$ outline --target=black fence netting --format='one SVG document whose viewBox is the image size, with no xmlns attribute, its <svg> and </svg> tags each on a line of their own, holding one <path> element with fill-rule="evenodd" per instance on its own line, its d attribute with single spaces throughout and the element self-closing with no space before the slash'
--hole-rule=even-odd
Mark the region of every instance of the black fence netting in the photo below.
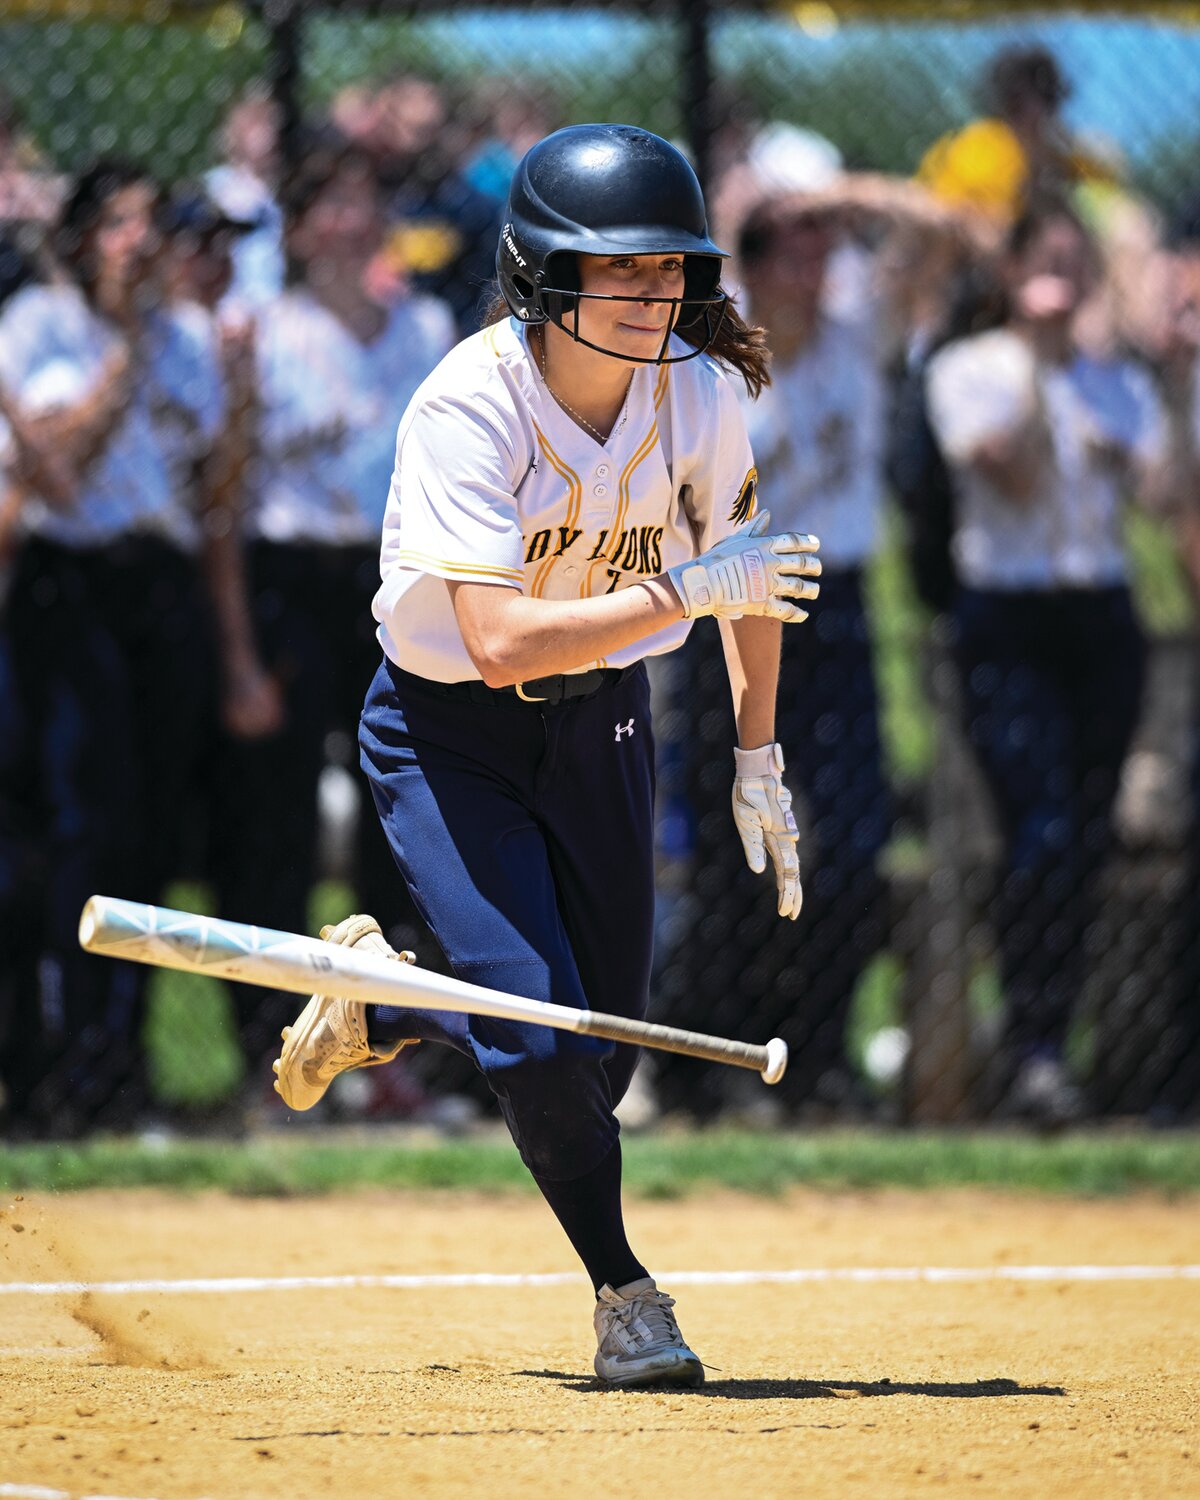
<svg viewBox="0 0 1200 1500">
<path fill-rule="evenodd" d="M 772 877 L 751 875 L 730 813 L 735 718 L 717 626 L 701 620 L 683 649 L 651 663 L 659 768 L 654 1019 L 749 1040 L 785 1037 L 793 1060 L 782 1085 L 661 1053 L 647 1058 L 625 1111 L 776 1121 L 1195 1120 L 1200 1090 L 1200 896 L 1193 587 L 1200 579 L 1200 7 L 857 4 L 380 8 L 27 2 L 0 10 L 0 1075 L 11 1135 L 110 1129 L 162 1116 L 196 1124 L 273 1119 L 270 1062 L 293 999 L 84 956 L 75 941 L 80 907 L 93 890 L 303 932 L 364 909 L 430 967 L 445 964 L 401 883 L 357 763 L 356 720 L 380 654 L 370 609 L 398 418 L 421 380 L 487 314 L 503 203 L 515 162 L 548 131 L 581 121 L 624 120 L 671 138 L 696 162 L 740 310 L 769 333 L 775 381 L 746 411 L 764 505 L 780 526 L 821 536 L 824 586 L 807 624 L 785 630 L 776 728 L 799 821 L 805 903 L 796 923 L 777 917 Z M 492 1105 L 475 1069 L 449 1049 L 424 1046 L 338 1082 L 322 1115 L 466 1121 Z"/>
</svg>

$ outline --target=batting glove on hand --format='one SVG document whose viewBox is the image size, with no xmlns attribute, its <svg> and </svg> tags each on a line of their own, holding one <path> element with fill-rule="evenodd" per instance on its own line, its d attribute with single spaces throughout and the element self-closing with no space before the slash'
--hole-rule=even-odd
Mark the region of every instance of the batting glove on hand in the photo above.
<svg viewBox="0 0 1200 1500">
<path fill-rule="evenodd" d="M 778 892 L 778 909 L 780 916 L 794 920 L 801 910 L 802 896 L 797 848 L 798 830 L 791 808 L 792 796 L 782 779 L 784 764 L 781 746 L 770 744 L 753 750 L 735 749 L 736 774 L 732 800 L 734 817 L 750 869 L 756 874 L 764 872 L 768 853 L 775 870 Z"/>
<path fill-rule="evenodd" d="M 688 562 L 667 571 L 683 605 L 686 619 L 709 615 L 738 618 L 744 615 L 765 615 L 788 623 L 807 620 L 807 612 L 793 601 L 816 599 L 820 587 L 812 580 L 820 574 L 822 564 L 814 555 L 819 545 L 816 537 L 792 533 L 767 535 L 769 512 L 762 512 L 755 521 Z"/>
</svg>

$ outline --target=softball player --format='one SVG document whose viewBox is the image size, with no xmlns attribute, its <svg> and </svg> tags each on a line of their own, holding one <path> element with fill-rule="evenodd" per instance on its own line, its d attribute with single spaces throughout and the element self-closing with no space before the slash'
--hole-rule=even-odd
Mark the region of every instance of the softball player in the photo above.
<svg viewBox="0 0 1200 1500">
<path fill-rule="evenodd" d="M 646 1010 L 653 922 L 653 747 L 644 657 L 679 646 L 695 617 L 713 613 L 729 621 L 724 641 L 738 721 L 734 813 L 752 868 L 775 867 L 780 915 L 794 918 L 801 903 L 795 829 L 773 726 L 781 622 L 806 618 L 798 602 L 817 596 L 815 538 L 767 533 L 765 514 L 754 522 L 755 470 L 728 368 L 759 389 L 767 380 L 764 338 L 735 315 L 719 285 L 722 254 L 708 237 L 703 197 L 689 164 L 669 143 L 633 127 L 594 124 L 557 131 L 527 153 L 514 178 L 496 261 L 509 316 L 457 346 L 417 392 L 400 425 L 374 610 L 385 657 L 368 695 L 360 732 L 362 759 L 388 839 L 413 896 L 459 977 L 531 998 L 641 1017 Z M 672 1299 L 657 1288 L 625 1238 L 620 1195 L 621 1160 L 614 1109 L 629 1083 L 637 1052 L 536 1026 L 315 998 L 289 1033 L 275 1071 L 288 1105 L 307 1109 L 343 1069 L 387 1060 L 415 1039 L 441 1041 L 470 1055 L 488 1078 L 521 1155 L 594 1281 L 597 1374 L 611 1385 L 699 1384 L 704 1371 L 675 1324 Z M 371 918 L 350 918 L 331 939 L 383 945 Z"/>
</svg>

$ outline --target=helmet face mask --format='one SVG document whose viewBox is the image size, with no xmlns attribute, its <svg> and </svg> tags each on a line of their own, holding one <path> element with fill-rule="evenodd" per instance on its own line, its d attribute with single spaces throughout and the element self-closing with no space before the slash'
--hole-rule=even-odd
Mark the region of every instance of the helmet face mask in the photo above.
<svg viewBox="0 0 1200 1500">
<path fill-rule="evenodd" d="M 576 342 L 614 358 L 628 362 L 650 364 L 673 364 L 693 359 L 710 347 L 720 327 L 729 299 L 718 287 L 719 262 L 714 262 L 714 272 L 704 274 L 709 287 L 692 290 L 687 282 L 697 280 L 686 266 L 684 295 L 680 297 L 628 297 L 617 294 L 585 292 L 579 288 L 580 278 L 574 263 L 566 275 L 565 256 L 556 256 L 549 273 L 559 285 L 545 285 L 536 289 L 543 315 L 522 320 L 531 323 L 552 322 Z M 657 354 L 651 357 L 627 354 L 594 342 L 580 332 L 581 304 L 587 302 L 630 303 L 639 306 L 666 306 L 670 309 L 662 343 Z M 683 326 L 690 329 L 703 319 L 703 335 L 697 345 L 683 354 L 669 355 L 670 338 Z"/>
<path fill-rule="evenodd" d="M 708 237 L 703 199 L 695 173 L 679 151 L 661 138 L 627 125 L 589 125 L 558 130 L 527 153 L 515 172 L 497 253 L 497 275 L 506 302 L 516 318 L 530 325 L 552 322 L 579 343 L 617 359 L 646 364 L 674 363 L 697 357 L 713 344 L 729 301 L 719 286 L 721 261 L 726 255 Z M 675 298 L 644 298 L 582 291 L 577 256 L 679 256 L 684 262 L 684 294 Z M 671 305 L 663 343 L 656 357 L 633 356 L 598 344 L 580 334 L 580 306 L 584 300 Z M 684 327 L 700 344 L 683 355 L 668 355 L 670 335 Z"/>
</svg>

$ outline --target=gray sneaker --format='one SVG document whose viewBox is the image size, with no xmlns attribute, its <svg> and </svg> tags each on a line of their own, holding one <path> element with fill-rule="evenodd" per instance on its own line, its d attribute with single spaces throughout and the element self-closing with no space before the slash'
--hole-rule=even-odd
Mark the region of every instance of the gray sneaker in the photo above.
<svg viewBox="0 0 1200 1500">
<path fill-rule="evenodd" d="M 274 1087 L 291 1110 L 306 1111 L 319 1101 L 337 1075 L 351 1069 L 391 1062 L 405 1046 L 416 1044 L 406 1040 L 388 1044 L 386 1048 L 372 1048 L 367 1037 L 367 1005 L 344 998 L 314 995 L 291 1027 L 284 1027 L 282 1055 L 272 1064 L 276 1077 Z M 414 963 L 412 952 L 397 953 L 386 941 L 378 924 L 371 916 L 353 915 L 335 926 L 322 928 L 321 938 L 331 943 L 363 948 L 401 962 Z"/>
<path fill-rule="evenodd" d="M 686 1345 L 673 1313 L 674 1299 L 659 1289 L 649 1276 L 616 1289 L 606 1284 L 598 1293 L 594 1321 L 598 1344 L 594 1365 L 597 1376 L 608 1386 L 626 1388 L 657 1386 L 698 1386 L 704 1382 L 703 1366 L 693 1351 Z"/>
</svg>

